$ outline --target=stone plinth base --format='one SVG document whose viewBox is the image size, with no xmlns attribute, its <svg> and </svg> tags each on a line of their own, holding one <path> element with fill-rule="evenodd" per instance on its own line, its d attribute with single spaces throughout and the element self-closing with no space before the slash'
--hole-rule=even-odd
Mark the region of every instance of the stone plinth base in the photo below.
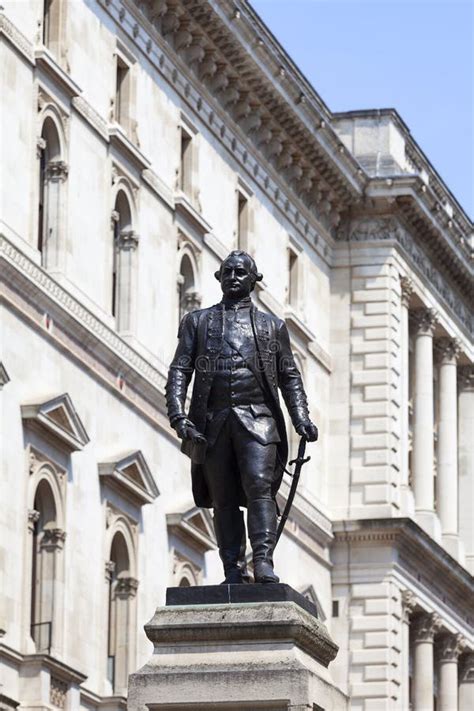
<svg viewBox="0 0 474 711">
<path fill-rule="evenodd" d="M 153 655 L 144 667 L 129 677 L 128 707 L 130 711 L 205 711 L 251 711 L 259 709 L 270 711 L 301 711 L 314 708 L 323 711 L 345 711 L 348 699 L 333 685 L 327 667 L 337 654 L 337 648 L 323 624 L 294 601 L 285 600 L 280 602 L 243 602 L 170 606 L 158 608 L 152 620 L 144 628 L 154 647 Z"/>
</svg>

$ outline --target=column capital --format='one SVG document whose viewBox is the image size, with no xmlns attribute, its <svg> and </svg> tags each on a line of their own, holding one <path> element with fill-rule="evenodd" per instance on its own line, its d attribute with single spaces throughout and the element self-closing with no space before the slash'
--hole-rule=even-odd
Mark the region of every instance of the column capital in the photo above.
<svg viewBox="0 0 474 711">
<path fill-rule="evenodd" d="M 138 580 L 132 577 L 125 577 L 121 578 L 118 578 L 116 586 L 115 591 L 116 596 L 122 599 L 130 599 L 135 597 L 138 588 L 139 582 Z"/>
<path fill-rule="evenodd" d="M 474 650 L 470 650 L 464 653 L 463 653 L 459 661 L 459 679 L 460 683 L 465 682 L 474 682 Z"/>
<path fill-rule="evenodd" d="M 423 612 L 415 617 L 412 628 L 415 642 L 432 642 L 436 633 L 438 633 L 442 625 L 440 616 L 436 613 L 427 613 Z"/>
<path fill-rule="evenodd" d="M 119 235 L 116 242 L 117 248 L 124 251 L 134 251 L 137 249 L 139 242 L 139 237 L 137 233 L 133 230 L 122 230 Z"/>
<path fill-rule="evenodd" d="M 442 364 L 451 364 L 455 365 L 461 352 L 461 346 L 458 340 L 454 338 L 445 337 L 436 340 L 435 346 L 439 361 Z"/>
<path fill-rule="evenodd" d="M 408 622 L 413 614 L 417 606 L 417 601 L 414 593 L 409 590 L 403 590 L 401 595 L 402 609 L 402 617 L 404 622 Z"/>
<path fill-rule="evenodd" d="M 431 308 L 425 308 L 421 309 L 417 309 L 411 313 L 412 318 L 417 334 L 432 336 L 438 321 L 438 316 L 436 310 Z"/>
<path fill-rule="evenodd" d="M 412 295 L 414 291 L 414 287 L 412 279 L 406 276 L 400 276 L 401 294 L 401 302 L 403 306 L 408 307 Z"/>
<path fill-rule="evenodd" d="M 466 643 L 464 637 L 460 634 L 444 633 L 436 641 L 436 655 L 439 661 L 456 661 L 466 648 Z"/>
<path fill-rule="evenodd" d="M 59 528 L 53 528 L 49 529 L 43 529 L 43 536 L 41 540 L 41 549 L 51 551 L 61 550 L 63 548 L 64 542 L 66 538 L 67 532 Z"/>
<path fill-rule="evenodd" d="M 61 160 L 56 161 L 50 161 L 47 166 L 46 171 L 46 176 L 48 180 L 64 182 L 67 178 L 68 174 L 68 166 L 66 162 Z"/>
<path fill-rule="evenodd" d="M 474 365 L 469 364 L 458 368 L 458 382 L 460 390 L 474 391 Z"/>
</svg>

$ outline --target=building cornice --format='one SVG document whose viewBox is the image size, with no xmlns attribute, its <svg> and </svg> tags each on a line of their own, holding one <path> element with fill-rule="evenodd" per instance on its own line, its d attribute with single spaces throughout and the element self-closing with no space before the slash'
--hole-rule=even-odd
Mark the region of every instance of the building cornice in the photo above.
<svg viewBox="0 0 474 711">
<path fill-rule="evenodd" d="M 362 247 L 364 243 L 371 244 L 379 242 L 392 243 L 402 249 L 408 262 L 420 275 L 422 279 L 447 308 L 461 329 L 471 341 L 474 331 L 473 317 L 469 305 L 472 295 L 472 288 L 468 280 L 463 284 L 459 279 L 455 281 L 454 276 L 448 281 L 441 269 L 436 267 L 428 255 L 425 245 L 427 240 L 422 238 L 422 234 L 416 239 L 405 225 L 392 214 L 367 214 L 356 216 L 342 226 L 338 233 L 338 241 L 357 243 Z M 461 292 L 460 286 L 464 287 Z"/>
<path fill-rule="evenodd" d="M 115 332 L 82 304 L 45 271 L 0 233 L 0 275 L 6 287 L 3 292 L 3 298 L 55 342 L 61 349 L 69 351 L 73 357 L 81 361 L 82 365 L 99 377 L 119 396 L 123 397 L 155 426 L 163 427 L 169 433 L 166 421 L 159 416 L 166 413 L 164 394 L 167 372 L 166 365 L 154 357 L 155 365 L 143 357 Z"/>
<path fill-rule="evenodd" d="M 450 598 L 456 608 L 464 609 L 474 597 L 474 579 L 466 569 L 410 518 L 387 518 L 383 519 L 363 519 L 351 521 L 333 521 L 334 545 L 342 543 L 360 546 L 374 545 L 393 546 L 404 556 L 415 562 L 419 575 L 419 580 L 429 581 L 434 579 L 441 581 L 446 600 Z"/>
</svg>

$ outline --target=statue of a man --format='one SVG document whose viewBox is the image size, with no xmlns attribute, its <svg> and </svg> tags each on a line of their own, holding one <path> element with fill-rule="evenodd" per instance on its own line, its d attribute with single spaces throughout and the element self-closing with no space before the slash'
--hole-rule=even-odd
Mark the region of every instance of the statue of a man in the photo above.
<svg viewBox="0 0 474 711">
<path fill-rule="evenodd" d="M 253 258 L 243 251 L 232 251 L 214 275 L 220 282 L 223 294 L 222 302 L 208 308 L 194 311 L 183 316 L 178 333 L 179 343 L 169 371 L 166 393 L 170 423 L 182 440 L 182 450 L 191 456 L 193 493 L 197 506 L 213 508 L 216 539 L 225 573 L 224 583 L 237 584 L 249 581 L 245 559 L 246 537 L 242 507 L 248 507 L 247 528 L 253 553 L 254 579 L 260 583 L 272 583 L 280 581 L 273 571 L 273 551 L 276 543 L 277 521 L 276 496 L 287 460 L 288 450 L 284 419 L 279 402 L 278 388 L 280 388 L 293 424 L 298 434 L 314 442 L 318 436 L 317 428 L 310 420 L 304 387 L 291 351 L 288 332 L 284 321 L 257 309 L 252 303 L 250 295 L 257 281 L 262 279 Z M 185 412 L 186 391 L 194 372 L 194 385 L 188 417 Z"/>
</svg>

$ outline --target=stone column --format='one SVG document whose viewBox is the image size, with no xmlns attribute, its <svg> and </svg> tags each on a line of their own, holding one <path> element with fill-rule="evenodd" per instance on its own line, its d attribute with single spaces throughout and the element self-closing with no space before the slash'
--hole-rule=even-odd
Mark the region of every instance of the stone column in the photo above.
<svg viewBox="0 0 474 711">
<path fill-rule="evenodd" d="M 439 616 L 434 613 L 423 613 L 416 617 L 412 626 L 413 634 L 413 658 L 414 664 L 412 704 L 413 706 L 413 711 L 433 711 L 434 662 L 433 657 L 433 642 L 435 633 L 439 630 L 441 623 Z"/>
<path fill-rule="evenodd" d="M 439 686 L 437 711 L 458 711 L 458 658 L 462 651 L 464 646 L 462 635 L 444 634 L 436 643 L 436 654 L 439 667 Z"/>
<path fill-rule="evenodd" d="M 415 502 L 417 517 L 420 524 L 433 534 L 434 502 L 434 414 L 433 391 L 433 334 L 437 321 L 436 312 L 432 309 L 423 309 L 415 312 L 415 382 L 414 405 L 413 444 L 413 471 Z"/>
<path fill-rule="evenodd" d="M 402 590 L 402 638 L 401 642 L 402 646 L 401 655 L 401 697 L 402 709 L 409 709 L 410 705 L 409 692 L 409 672 L 410 650 L 410 621 L 416 607 L 416 599 L 414 594 L 408 590 Z"/>
<path fill-rule="evenodd" d="M 460 351 L 460 346 L 455 339 L 443 338 L 436 344 L 439 355 L 439 416 L 438 439 L 438 467 L 437 508 L 440 520 L 444 545 L 454 557 L 459 558 L 458 541 L 458 439 L 457 414 L 457 361 Z"/>
<path fill-rule="evenodd" d="M 459 429 L 458 433 L 459 449 L 458 465 L 459 469 L 459 536 L 465 550 L 465 564 L 470 573 L 474 575 L 474 517 L 472 513 L 472 503 L 474 499 L 474 371 L 474 365 L 458 367 L 459 385 L 458 413 L 459 419 Z"/>
<path fill-rule="evenodd" d="M 459 661 L 459 688 L 458 693 L 459 707 L 459 711 L 471 711 L 474 707 L 474 651 L 469 651 L 468 653 L 463 655 Z"/>
<path fill-rule="evenodd" d="M 132 607 L 138 586 L 138 582 L 135 578 L 129 577 L 117 578 L 114 592 L 116 604 L 115 609 L 115 677 L 114 692 L 126 695 L 127 690 L 128 676 L 131 671 L 130 664 L 130 660 L 134 661 L 134 634 L 132 630 L 132 624 L 135 629 Z"/>
<path fill-rule="evenodd" d="M 59 528 L 44 528 L 40 546 L 40 569 L 39 573 L 41 580 L 38 603 L 39 607 L 39 618 L 41 622 L 51 622 L 50 637 L 48 627 L 41 628 L 41 635 L 40 644 L 46 648 L 50 645 L 48 654 L 61 654 L 63 629 L 62 618 L 63 592 L 59 556 L 61 555 L 66 537 L 66 532 Z M 44 653 L 45 649 L 41 648 L 37 650 Z"/>
<path fill-rule="evenodd" d="M 48 162 L 45 176 L 46 186 L 44 200 L 44 208 L 45 212 L 44 221 L 43 250 L 44 254 L 43 263 L 49 269 L 64 268 L 65 256 L 65 233 L 64 224 L 62 187 L 68 177 L 68 166 L 63 160 L 57 160 Z"/>
<path fill-rule="evenodd" d="M 123 230 L 120 233 L 116 242 L 117 256 L 117 296 L 116 300 L 117 308 L 116 318 L 117 330 L 121 332 L 130 332 L 134 324 L 134 312 L 136 296 L 135 281 L 135 264 L 136 252 L 139 241 L 138 235 L 132 230 Z"/>
<path fill-rule="evenodd" d="M 413 500 L 408 486 L 409 476 L 409 304 L 413 291 L 413 285 L 412 280 L 405 276 L 400 278 L 401 290 L 401 322 L 400 326 L 401 350 L 401 469 L 402 503 L 404 516 L 408 513 L 412 514 Z M 410 492 L 410 506 L 407 499 Z"/>
</svg>

